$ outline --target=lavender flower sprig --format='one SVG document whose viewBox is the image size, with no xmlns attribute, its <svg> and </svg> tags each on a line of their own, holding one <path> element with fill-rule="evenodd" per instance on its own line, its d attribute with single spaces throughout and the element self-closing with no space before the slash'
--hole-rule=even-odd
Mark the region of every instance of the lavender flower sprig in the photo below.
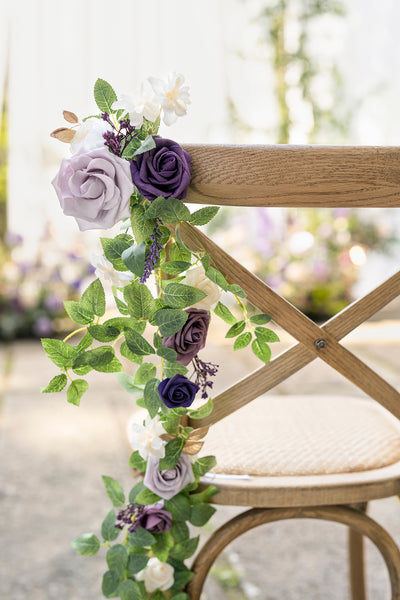
<svg viewBox="0 0 400 600">
<path fill-rule="evenodd" d="M 152 242 L 147 253 L 145 260 L 145 264 L 143 276 L 139 279 L 140 283 L 145 283 L 150 276 L 158 261 L 160 256 L 160 252 L 163 248 L 163 245 L 161 241 L 162 235 L 157 222 L 153 232 L 149 237 Z"/>
</svg>

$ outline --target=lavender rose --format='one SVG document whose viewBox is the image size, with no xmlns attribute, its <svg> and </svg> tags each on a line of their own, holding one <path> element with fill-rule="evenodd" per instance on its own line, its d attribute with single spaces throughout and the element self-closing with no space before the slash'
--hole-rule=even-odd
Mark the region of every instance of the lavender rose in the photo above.
<svg viewBox="0 0 400 600">
<path fill-rule="evenodd" d="M 192 359 L 205 345 L 210 320 L 210 316 L 206 310 L 192 308 L 185 311 L 189 314 L 188 319 L 184 325 L 178 332 L 171 336 L 163 338 L 162 345 L 171 348 L 177 352 L 177 361 L 184 365 L 188 365 Z"/>
<path fill-rule="evenodd" d="M 144 507 L 136 522 L 136 527 L 141 527 L 152 533 L 162 533 L 172 528 L 172 517 L 171 513 L 165 510 L 158 503 L 155 505 L 148 505 Z"/>
<path fill-rule="evenodd" d="M 158 467 L 159 463 L 159 459 L 153 457 L 149 457 L 145 475 L 143 482 L 146 487 L 161 497 L 168 500 L 179 493 L 187 485 L 195 481 L 192 466 L 192 462 L 188 455 L 182 454 L 179 459 L 177 465 L 171 469 L 159 471 Z"/>
<path fill-rule="evenodd" d="M 58 196 L 64 214 L 75 217 L 81 231 L 91 229 L 108 229 L 122 219 L 130 216 L 130 197 L 134 189 L 130 175 L 129 162 L 116 156 L 104 148 L 99 148 L 86 153 L 79 152 L 68 159 L 62 160 L 59 172 L 52 182 Z"/>
<path fill-rule="evenodd" d="M 185 198 L 190 179 L 190 165 L 191 159 L 189 154 L 176 142 L 165 138 L 157 137 L 153 137 L 156 147 L 149 151 L 137 156 L 136 161 L 132 161 L 130 165 L 133 182 L 141 194 L 146 198 L 151 201 L 160 196 L 166 198 L 173 197 L 179 199 Z"/>
<path fill-rule="evenodd" d="M 158 387 L 158 392 L 161 399 L 168 408 L 180 407 L 188 407 L 193 403 L 195 396 L 199 389 L 199 386 L 195 383 L 191 381 L 181 374 L 176 374 L 171 378 L 167 378 L 162 381 L 161 382 Z"/>
</svg>

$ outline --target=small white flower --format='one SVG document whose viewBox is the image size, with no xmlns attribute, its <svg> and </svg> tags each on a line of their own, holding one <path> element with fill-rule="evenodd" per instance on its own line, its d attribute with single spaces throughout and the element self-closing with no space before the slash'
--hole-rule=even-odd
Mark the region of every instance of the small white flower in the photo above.
<svg viewBox="0 0 400 600">
<path fill-rule="evenodd" d="M 130 122 L 135 128 L 139 128 L 142 126 L 144 118 L 149 121 L 155 121 L 159 115 L 161 108 L 160 104 L 152 92 L 142 84 L 140 88 L 134 92 L 127 94 L 122 94 L 120 99 L 116 101 L 111 105 L 114 110 L 119 110 L 121 109 L 125 111 L 124 115 L 128 114 Z"/>
<path fill-rule="evenodd" d="M 136 423 L 133 423 L 131 427 L 132 433 L 130 440 L 130 442 L 133 448 L 138 450 L 141 457 L 146 461 L 150 455 L 159 459 L 165 457 L 165 441 L 159 436 L 166 433 L 162 424 L 160 421 L 160 416 L 156 415 L 152 420 L 148 415 L 144 426 Z"/>
<path fill-rule="evenodd" d="M 176 121 L 177 117 L 186 115 L 190 102 L 189 87 L 184 84 L 184 77 L 176 72 L 168 74 L 167 81 L 152 77 L 149 77 L 148 79 L 160 103 L 163 110 L 163 121 L 168 127 Z"/>
<path fill-rule="evenodd" d="M 72 154 L 79 152 L 88 152 L 104 145 L 104 141 L 103 134 L 107 131 L 112 130 L 111 126 L 104 120 L 93 117 L 83 122 L 77 130 L 70 144 L 70 149 Z"/>
<path fill-rule="evenodd" d="M 135 578 L 140 581 L 144 581 L 146 592 L 151 593 L 158 589 L 162 591 L 165 591 L 171 588 L 174 582 L 174 568 L 167 563 L 161 562 L 156 556 L 149 559 L 146 567 L 135 575 Z"/>
<path fill-rule="evenodd" d="M 131 272 L 128 271 L 124 272 L 116 271 L 113 266 L 111 262 L 104 256 L 100 255 L 91 255 L 91 262 L 94 267 L 96 267 L 95 272 L 96 277 L 103 280 L 111 282 L 112 285 L 118 288 L 123 287 L 127 285 L 133 280 L 134 276 Z"/>
<path fill-rule="evenodd" d="M 196 308 L 206 310 L 211 310 L 215 307 L 221 296 L 221 291 L 217 284 L 210 280 L 205 274 L 204 267 L 200 265 L 191 268 L 187 271 L 186 276 L 182 283 L 183 283 L 201 290 L 208 295 L 190 308 Z"/>
</svg>

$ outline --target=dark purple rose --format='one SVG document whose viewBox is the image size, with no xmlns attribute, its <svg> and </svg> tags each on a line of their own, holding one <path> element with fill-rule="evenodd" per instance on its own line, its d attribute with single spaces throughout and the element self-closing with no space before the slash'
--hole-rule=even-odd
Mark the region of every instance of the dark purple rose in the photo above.
<svg viewBox="0 0 400 600">
<path fill-rule="evenodd" d="M 184 325 L 178 332 L 171 336 L 163 338 L 162 345 L 166 347 L 171 348 L 177 352 L 177 361 L 184 365 L 188 365 L 192 359 L 205 345 L 210 320 L 210 316 L 206 310 L 192 308 L 185 311 L 189 314 L 188 319 Z"/>
<path fill-rule="evenodd" d="M 161 508 L 160 503 L 155 504 L 157 505 L 152 505 L 144 506 L 143 510 L 139 516 L 135 526 L 141 527 L 152 533 L 162 533 L 172 528 L 172 517 L 171 513 Z"/>
<path fill-rule="evenodd" d="M 179 459 L 177 465 L 171 469 L 159 471 L 159 459 L 152 456 L 149 457 L 145 475 L 143 482 L 146 487 L 162 498 L 168 500 L 179 493 L 187 485 L 195 481 L 193 471 L 191 458 L 187 454 L 182 454 Z"/>
<path fill-rule="evenodd" d="M 167 378 L 162 381 L 161 382 L 158 387 L 158 392 L 161 399 L 167 407 L 171 408 L 180 407 L 188 407 L 193 403 L 195 396 L 199 389 L 199 386 L 195 383 L 191 381 L 181 374 L 176 374 L 171 378 Z"/>
<path fill-rule="evenodd" d="M 130 165 L 133 182 L 141 194 L 146 198 L 151 201 L 160 196 L 166 198 L 173 197 L 179 199 L 185 198 L 190 180 L 190 165 L 191 159 L 189 154 L 176 142 L 165 138 L 157 137 L 153 137 L 156 147 L 149 151 L 142 154 L 138 155 L 136 161 L 132 161 Z"/>
</svg>

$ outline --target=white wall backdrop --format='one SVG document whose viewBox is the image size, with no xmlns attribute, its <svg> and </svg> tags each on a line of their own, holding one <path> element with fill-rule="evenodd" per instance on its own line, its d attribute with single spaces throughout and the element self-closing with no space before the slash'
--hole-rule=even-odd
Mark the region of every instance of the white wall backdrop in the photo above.
<svg viewBox="0 0 400 600">
<path fill-rule="evenodd" d="M 10 105 L 9 206 L 9 228 L 34 243 L 48 222 L 52 222 L 63 237 L 78 231 L 74 219 L 63 217 L 50 182 L 57 170 L 61 157 L 69 154 L 67 146 L 49 137 L 49 132 L 63 124 L 62 109 L 70 109 L 82 117 L 96 110 L 92 96 L 93 84 L 98 76 L 110 81 L 118 92 L 128 91 L 149 75 L 162 76 L 172 70 L 184 73 L 191 88 L 192 102 L 190 114 L 173 127 L 168 135 L 181 142 L 250 142 L 269 143 L 275 140 L 267 133 L 275 122 L 276 112 L 268 50 L 258 44 L 261 32 L 254 18 L 266 0 L 114 0 L 0 0 L 0 85 L 3 85 L 8 46 L 10 79 L 9 96 Z M 344 19 L 322 18 L 315 22 L 314 52 L 328 54 L 339 63 L 345 78 L 345 87 L 356 108 L 348 144 L 399 144 L 400 59 L 398 29 L 400 21 L 400 2 L 396 0 L 344 0 L 347 15 Z M 228 96 L 233 98 L 239 110 L 252 125 L 261 125 L 264 131 L 240 136 L 228 123 L 226 105 Z M 299 127 L 291 142 L 304 143 L 304 133 Z"/>
</svg>

